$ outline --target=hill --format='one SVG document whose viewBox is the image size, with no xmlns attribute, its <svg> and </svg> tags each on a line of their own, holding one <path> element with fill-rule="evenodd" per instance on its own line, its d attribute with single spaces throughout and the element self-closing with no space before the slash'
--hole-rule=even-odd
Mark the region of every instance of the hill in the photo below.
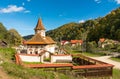
<svg viewBox="0 0 120 79">
<path fill-rule="evenodd" d="M 22 38 L 20 34 L 14 29 L 7 30 L 5 26 L 1 23 L 0 24 L 0 40 L 2 40 L 6 42 L 7 42 L 8 45 L 17 45 L 21 44 Z"/>
<path fill-rule="evenodd" d="M 119 37 L 120 33 L 120 8 L 116 8 L 118 9 L 112 11 L 107 15 L 103 17 L 100 17 L 96 19 L 88 20 L 86 22 L 82 23 L 69 23 L 61 26 L 53 30 L 47 31 L 47 35 L 52 37 L 54 40 L 58 41 L 62 39 L 63 40 L 81 39 L 85 39 L 89 41 L 98 41 L 100 37 L 101 38 L 102 37 L 111 39 L 115 40 L 119 40 L 120 42 L 120 35 Z"/>
</svg>

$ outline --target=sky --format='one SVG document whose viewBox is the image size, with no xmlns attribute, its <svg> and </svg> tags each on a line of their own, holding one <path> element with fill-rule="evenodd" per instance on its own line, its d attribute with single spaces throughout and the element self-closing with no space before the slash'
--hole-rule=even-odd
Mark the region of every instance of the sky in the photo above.
<svg viewBox="0 0 120 79">
<path fill-rule="evenodd" d="M 46 31 L 54 29 L 63 25 L 67 23 L 74 22 L 79 23 L 84 22 L 87 20 L 94 19 L 99 17 L 103 17 L 109 13 L 113 10 L 119 7 L 120 7 L 120 0 L 0 0 L 0 21 L 7 29 L 8 30 L 13 28 L 17 30 L 22 36 L 33 34 L 34 34 L 34 29 L 37 23 L 39 17 L 40 19 L 41 17 L 44 27 L 45 25 Z"/>
</svg>

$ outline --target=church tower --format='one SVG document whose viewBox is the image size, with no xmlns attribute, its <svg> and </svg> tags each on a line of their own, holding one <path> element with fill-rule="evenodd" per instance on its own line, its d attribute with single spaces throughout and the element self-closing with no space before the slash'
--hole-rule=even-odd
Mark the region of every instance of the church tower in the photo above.
<svg viewBox="0 0 120 79">
<path fill-rule="evenodd" d="M 42 20 L 40 19 L 39 18 L 36 26 L 34 30 L 35 30 L 35 34 L 39 34 L 43 37 L 45 37 L 45 29 L 42 23 Z"/>
</svg>

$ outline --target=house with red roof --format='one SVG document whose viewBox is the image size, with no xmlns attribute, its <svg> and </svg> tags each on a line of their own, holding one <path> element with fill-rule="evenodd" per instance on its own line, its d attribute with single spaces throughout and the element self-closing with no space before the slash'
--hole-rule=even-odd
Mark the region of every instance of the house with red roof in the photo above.
<svg viewBox="0 0 120 79">
<path fill-rule="evenodd" d="M 70 42 L 72 46 L 81 45 L 82 45 L 83 41 L 84 40 L 71 40 Z"/>
<path fill-rule="evenodd" d="M 61 43 L 61 45 L 65 45 L 69 43 L 70 42 L 66 40 L 62 40 Z"/>
</svg>

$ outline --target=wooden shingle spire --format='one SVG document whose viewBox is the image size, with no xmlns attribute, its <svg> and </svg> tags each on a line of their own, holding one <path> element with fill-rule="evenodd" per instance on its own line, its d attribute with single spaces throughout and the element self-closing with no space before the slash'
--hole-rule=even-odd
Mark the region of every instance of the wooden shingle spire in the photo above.
<svg viewBox="0 0 120 79">
<path fill-rule="evenodd" d="M 45 30 L 45 28 L 42 23 L 42 20 L 40 19 L 38 19 L 37 26 L 36 24 L 35 31 L 40 30 Z"/>
</svg>

